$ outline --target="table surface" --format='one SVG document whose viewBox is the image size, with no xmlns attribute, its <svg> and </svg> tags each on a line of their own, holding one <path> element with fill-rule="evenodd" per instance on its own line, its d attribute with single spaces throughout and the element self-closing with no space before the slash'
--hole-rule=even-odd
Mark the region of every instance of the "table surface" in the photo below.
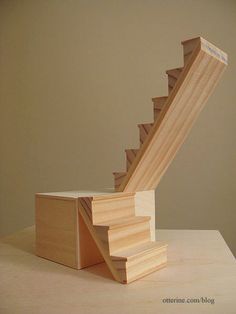
<svg viewBox="0 0 236 314">
<path fill-rule="evenodd" d="M 139 280 L 128 285 L 123 285 L 113 281 L 108 269 L 104 263 L 81 270 L 75 270 L 53 262 L 34 256 L 34 227 L 30 227 L 12 235 L 2 238 L 0 242 L 0 314 L 7 314 L 55 314 L 68 314 L 131 313 L 135 314 L 164 313 L 215 313 L 236 314 L 236 266 L 235 259 L 218 231 L 210 230 L 157 230 L 157 239 L 168 243 L 168 266 Z"/>
</svg>

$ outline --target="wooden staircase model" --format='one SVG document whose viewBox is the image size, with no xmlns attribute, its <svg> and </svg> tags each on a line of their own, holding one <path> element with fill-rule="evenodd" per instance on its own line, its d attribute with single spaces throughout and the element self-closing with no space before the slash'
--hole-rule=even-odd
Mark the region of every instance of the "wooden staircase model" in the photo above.
<svg viewBox="0 0 236 314">
<path fill-rule="evenodd" d="M 184 141 L 197 117 L 216 85 L 227 64 L 227 55 L 219 49 L 201 37 L 182 42 L 184 54 L 184 66 L 166 71 L 168 78 L 168 96 L 153 98 L 154 122 L 138 125 L 140 137 L 140 148 L 126 149 L 126 171 L 114 173 L 116 191 L 96 192 L 76 192 L 42 193 L 36 194 L 36 247 L 37 255 L 78 269 L 98 263 L 104 260 L 109 268 L 114 278 L 121 283 L 129 283 L 166 265 L 167 259 L 167 244 L 155 241 L 155 208 L 154 191 L 178 150 Z"/>
</svg>

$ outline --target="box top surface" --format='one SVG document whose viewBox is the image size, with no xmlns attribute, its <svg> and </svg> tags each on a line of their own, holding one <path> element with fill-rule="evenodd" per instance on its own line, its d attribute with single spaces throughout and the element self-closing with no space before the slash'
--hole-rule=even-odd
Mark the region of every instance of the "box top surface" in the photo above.
<svg viewBox="0 0 236 314">
<path fill-rule="evenodd" d="M 87 190 L 69 191 L 56 192 L 38 193 L 35 195 L 40 196 L 46 196 L 57 197 L 74 198 L 76 199 L 82 197 L 86 197 L 98 195 L 103 195 L 108 194 L 115 193 L 114 189 L 112 188 L 108 188 L 106 189 L 93 191 L 91 190 Z"/>
</svg>

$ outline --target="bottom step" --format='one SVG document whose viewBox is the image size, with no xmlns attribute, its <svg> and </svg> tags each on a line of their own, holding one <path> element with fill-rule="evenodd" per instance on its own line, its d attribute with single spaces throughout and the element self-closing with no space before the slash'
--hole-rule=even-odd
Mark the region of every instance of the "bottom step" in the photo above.
<svg viewBox="0 0 236 314">
<path fill-rule="evenodd" d="M 120 275 L 122 283 L 129 283 L 142 277 L 161 268 L 165 266 L 167 262 L 167 244 L 160 242 L 152 242 L 150 241 L 131 249 L 122 251 L 118 253 L 111 257 L 113 263 Z"/>
</svg>

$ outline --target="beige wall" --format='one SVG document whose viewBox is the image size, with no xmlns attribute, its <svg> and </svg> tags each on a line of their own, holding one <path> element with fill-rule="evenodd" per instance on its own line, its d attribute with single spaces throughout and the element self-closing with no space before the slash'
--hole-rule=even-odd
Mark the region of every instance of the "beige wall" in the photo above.
<svg viewBox="0 0 236 314">
<path fill-rule="evenodd" d="M 235 80 L 236 45 L 235 41 L 236 17 L 236 2 L 224 0 L 166 1 L 123 0 L 91 1 L 13 1 L 1 0 L 0 5 L 0 102 L 1 170 L 0 185 L 1 195 L 0 228 L 2 235 L 32 224 L 34 220 L 34 192 L 105 187 L 113 185 L 112 171 L 124 169 L 124 149 L 137 146 L 138 140 L 138 130 L 135 124 L 152 121 L 152 110 L 151 97 L 165 95 L 167 91 L 166 69 L 182 65 L 182 54 L 180 40 L 201 35 L 229 53 L 229 66 L 224 76 L 193 129 L 189 137 L 166 174 L 157 190 L 157 222 L 159 228 L 219 229 L 232 250 L 236 253 L 235 218 L 236 193 L 235 166 L 236 157 L 235 142 L 236 93 Z"/>
</svg>

